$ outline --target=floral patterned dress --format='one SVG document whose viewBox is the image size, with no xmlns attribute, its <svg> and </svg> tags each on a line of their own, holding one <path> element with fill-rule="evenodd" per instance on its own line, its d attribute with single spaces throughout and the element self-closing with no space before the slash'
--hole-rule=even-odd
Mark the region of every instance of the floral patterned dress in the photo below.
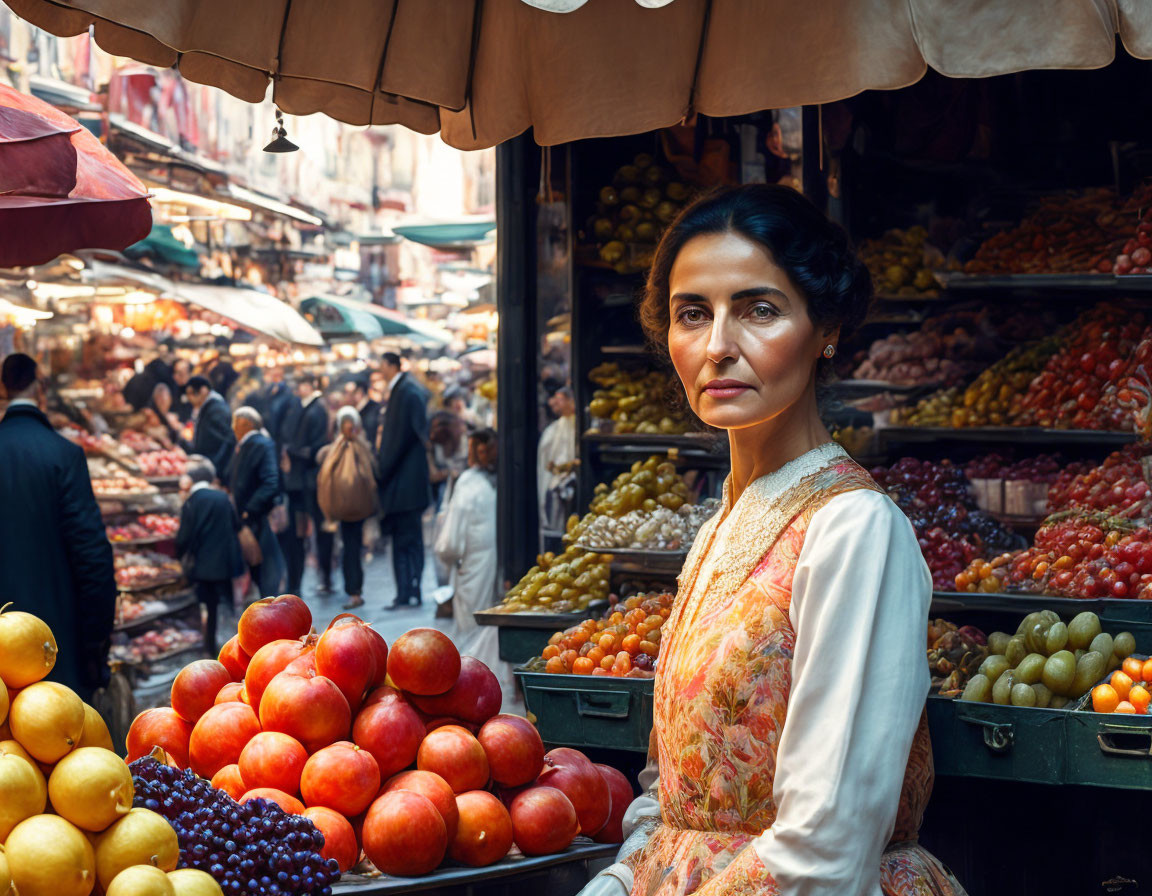
<svg viewBox="0 0 1152 896">
<path fill-rule="evenodd" d="M 851 886 L 806 884 L 807 873 L 793 874 L 793 885 L 780 885 L 763 857 L 782 847 L 763 846 L 772 835 L 782 795 L 774 790 L 779 747 L 787 725 L 797 638 L 789 610 L 797 567 L 811 518 L 835 496 L 858 490 L 880 491 L 867 474 L 832 443 L 800 457 L 772 476 L 751 484 L 734 507 L 725 495 L 724 509 L 701 530 L 681 576 L 678 597 L 667 624 L 656 681 L 653 756 L 658 762 L 658 796 L 661 816 L 645 846 L 624 861 L 633 871 L 632 896 L 685 896 L 689 894 L 864 893 L 891 896 L 963 896 L 964 891 L 941 864 L 914 842 L 933 782 L 932 759 L 925 715 L 907 722 L 907 762 L 897 806 L 884 807 L 893 823 L 888 848 L 881 838 L 871 856 L 880 863 L 878 886 L 859 875 Z M 790 849 L 803 855 L 807 843 L 802 839 Z M 901 768 L 895 767 L 893 780 L 898 787 Z M 914 646 L 924 658 L 922 642 Z"/>
</svg>

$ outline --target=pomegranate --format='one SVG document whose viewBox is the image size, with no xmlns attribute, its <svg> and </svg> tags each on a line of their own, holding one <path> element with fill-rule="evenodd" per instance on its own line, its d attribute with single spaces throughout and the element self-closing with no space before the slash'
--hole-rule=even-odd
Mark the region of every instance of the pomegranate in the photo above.
<svg viewBox="0 0 1152 896">
<path fill-rule="evenodd" d="M 452 859 L 474 867 L 490 865 L 505 857 L 513 843 L 513 829 L 510 815 L 500 800 L 488 792 L 476 790 L 463 793 L 456 798 L 459 815 L 459 822 L 457 830 L 449 845 L 449 853 Z"/>
<path fill-rule="evenodd" d="M 428 696 L 413 694 L 410 699 L 417 708 L 432 717 L 446 716 L 461 721 L 482 725 L 499 711 L 502 700 L 502 694 L 498 680 L 493 672 L 482 662 L 472 657 L 465 656 L 460 658 L 460 670 L 456 682 L 443 694 Z"/>
<path fill-rule="evenodd" d="M 512 824 L 515 843 L 525 855 L 544 855 L 559 852 L 567 848 L 580 832 L 580 825 L 575 809 L 567 796 L 556 788 L 544 786 L 535 786 L 522 791 L 513 799 L 509 812 Z"/>
<path fill-rule="evenodd" d="M 213 706 L 197 721 L 189 740 L 189 766 L 197 774 L 209 780 L 224 766 L 237 762 L 244 747 L 262 728 L 252 708 L 242 703 L 229 702 Z"/>
<path fill-rule="evenodd" d="M 215 660 L 203 659 L 188 664 L 177 674 L 171 689 L 171 705 L 180 717 L 193 724 L 214 704 L 216 696 L 223 687 L 233 681 L 228 669 L 221 663 Z"/>
<path fill-rule="evenodd" d="M 460 658 L 457 648 L 447 636 L 437 630 L 429 628 L 418 628 L 401 635 L 392 645 L 388 658 L 388 676 L 397 687 L 412 694 L 427 695 L 441 694 L 449 690 L 456 681 L 460 671 Z"/>
<path fill-rule="evenodd" d="M 495 716 L 484 724 L 477 737 L 487 756 L 493 782 L 504 787 L 515 787 L 529 783 L 535 779 L 543 767 L 545 751 L 541 738 L 535 726 L 524 717 L 508 714 Z"/>
<path fill-rule="evenodd" d="M 490 776 L 487 757 L 481 745 L 471 733 L 459 726 L 447 726 L 437 729 L 426 736 L 418 751 L 417 766 L 420 770 L 431 771 L 443 777 L 457 794 L 471 790 L 482 789 L 487 785 Z"/>
<path fill-rule="evenodd" d="M 331 809 L 319 806 L 304 809 L 303 815 L 312 821 L 324 838 L 324 844 L 319 853 L 327 860 L 335 859 L 341 873 L 346 872 L 359 861 L 360 849 L 353 827 L 346 817 Z"/>
<path fill-rule="evenodd" d="M 227 668 L 234 681 L 239 681 L 243 679 L 250 661 L 250 655 L 244 652 L 240 646 L 238 636 L 234 636 L 223 645 L 217 659 Z"/>
<path fill-rule="evenodd" d="M 624 815 L 634 797 L 633 789 L 626 776 L 618 770 L 606 765 L 594 763 L 594 767 L 605 781 L 608 786 L 610 794 L 610 810 L 608 821 L 593 837 L 596 842 L 605 843 L 619 843 L 623 841 L 622 823 Z"/>
<path fill-rule="evenodd" d="M 248 789 L 259 788 L 272 788 L 291 794 L 299 792 L 301 774 L 308 759 L 307 751 L 301 743 L 289 735 L 274 731 L 262 731 L 254 736 L 244 747 L 238 759 L 239 772 Z"/>
<path fill-rule="evenodd" d="M 295 595 L 285 594 L 261 599 L 248 606 L 238 621 L 238 633 L 239 645 L 248 656 L 253 656 L 262 646 L 276 640 L 304 638 L 308 633 L 312 624 L 311 612 L 301 598 Z"/>
<path fill-rule="evenodd" d="M 353 618 L 342 618 L 334 621 L 317 641 L 315 662 L 317 673 L 329 678 L 337 684 L 353 711 L 358 708 L 366 690 L 376 676 L 376 651 L 367 624 Z"/>
<path fill-rule="evenodd" d="M 602 828 L 608 819 L 611 810 L 609 788 L 604 779 L 585 755 L 571 748 L 557 748 L 544 755 L 545 768 L 537 778 L 537 783 L 561 790 L 573 804 L 580 822 L 582 834 L 590 837 Z"/>
<path fill-rule="evenodd" d="M 429 873 L 441 863 L 447 848 L 447 837 L 444 821 L 434 805 L 425 797 L 409 791 L 397 790 L 383 795 L 373 802 L 364 819 L 362 832 L 364 853 L 382 873 L 399 876 L 417 876 Z"/>
<path fill-rule="evenodd" d="M 459 817 L 455 794 L 445 780 L 432 772 L 411 770 L 399 774 L 386 781 L 379 795 L 398 790 L 404 790 L 420 794 L 430 800 L 440 813 L 444 821 L 449 842 L 454 836 L 457 828 Z"/>
<path fill-rule="evenodd" d="M 394 691 L 387 688 L 379 688 L 373 695 L 380 695 L 379 699 L 366 705 L 357 715 L 351 736 L 355 743 L 372 754 L 378 765 L 381 776 L 386 778 L 411 765 L 416 759 L 417 753 L 425 736 L 425 728 L 415 710 Z M 395 697 L 380 693 L 389 690 Z"/>
<path fill-rule="evenodd" d="M 371 754 L 353 743 L 341 741 L 319 750 L 306 761 L 300 780 L 300 791 L 307 806 L 324 806 L 347 816 L 355 815 L 366 810 L 375 798 L 380 786 L 379 768 Z"/>
<path fill-rule="evenodd" d="M 271 681 L 261 700 L 260 718 L 265 729 L 289 734 L 299 740 L 310 753 L 348 736 L 351 725 L 351 713 L 347 702 L 335 683 L 322 676 L 308 678 L 283 671 Z"/>
<path fill-rule="evenodd" d="M 127 737 L 127 761 L 132 762 L 150 753 L 154 746 L 161 747 L 177 767 L 186 768 L 189 763 L 189 743 L 194 725 L 182 719 L 172 708 L 164 707 L 146 710 L 138 714 L 131 725 Z"/>
</svg>

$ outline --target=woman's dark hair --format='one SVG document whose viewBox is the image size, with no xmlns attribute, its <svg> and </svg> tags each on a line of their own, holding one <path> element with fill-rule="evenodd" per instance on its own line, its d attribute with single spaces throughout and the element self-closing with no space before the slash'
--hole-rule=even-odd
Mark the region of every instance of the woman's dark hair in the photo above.
<svg viewBox="0 0 1152 896">
<path fill-rule="evenodd" d="M 788 186 L 755 184 L 723 188 L 705 195 L 686 207 L 666 230 L 656 250 L 639 309 L 640 321 L 651 344 L 666 355 L 669 324 L 670 273 L 680 251 L 691 238 L 708 234 L 733 232 L 767 249 L 775 263 L 787 273 L 806 299 L 809 317 L 817 327 L 839 328 L 842 340 L 864 321 L 872 296 L 872 283 L 868 270 L 855 253 L 844 230 L 821 213 L 806 197 Z M 831 361 L 821 357 L 819 371 L 822 378 L 831 371 Z"/>
</svg>

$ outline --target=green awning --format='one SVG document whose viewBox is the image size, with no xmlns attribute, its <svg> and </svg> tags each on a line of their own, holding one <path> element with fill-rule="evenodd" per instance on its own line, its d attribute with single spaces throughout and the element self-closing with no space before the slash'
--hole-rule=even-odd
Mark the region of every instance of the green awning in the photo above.
<svg viewBox="0 0 1152 896">
<path fill-rule="evenodd" d="M 133 259 L 150 257 L 162 263 L 197 270 L 200 265 L 200 256 L 195 250 L 190 249 L 173 235 L 171 227 L 159 224 L 154 224 L 148 236 L 124 250 L 124 255 Z"/>
<path fill-rule="evenodd" d="M 496 229 L 496 222 L 490 219 L 486 220 L 435 224 L 407 225 L 393 228 L 393 232 L 411 241 L 435 248 L 467 248 L 487 241 L 491 232 Z"/>
<path fill-rule="evenodd" d="M 334 297 L 314 296 L 303 300 L 300 304 L 301 314 L 328 340 L 359 339 L 370 341 L 386 335 L 378 319 L 367 311 L 353 307 L 347 302 L 335 301 Z"/>
</svg>

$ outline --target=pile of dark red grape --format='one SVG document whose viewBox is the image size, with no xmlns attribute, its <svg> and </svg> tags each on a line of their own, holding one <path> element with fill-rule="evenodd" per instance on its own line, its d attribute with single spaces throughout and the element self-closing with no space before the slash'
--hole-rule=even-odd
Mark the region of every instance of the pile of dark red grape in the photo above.
<svg viewBox="0 0 1152 896">
<path fill-rule="evenodd" d="M 872 476 L 910 519 L 933 577 L 934 587 L 940 590 L 951 590 L 959 573 L 973 560 L 1012 550 L 1022 544 L 1017 536 L 1002 526 L 993 518 L 977 508 L 969 490 L 969 484 L 962 469 L 945 460 L 937 463 L 903 457 L 890 468 L 880 467 L 871 470 Z"/>
<path fill-rule="evenodd" d="M 201 869 L 214 877 L 226 895 L 271 896 L 298 894 L 329 896 L 340 874 L 335 860 L 327 861 L 318 853 L 324 843 L 323 836 L 307 817 L 287 814 L 272 802 L 256 798 L 242 805 L 189 770 L 182 771 L 146 757 L 131 763 L 135 788 L 134 806 L 147 808 L 164 816 L 176 830 L 180 847 L 180 866 Z"/>
</svg>

